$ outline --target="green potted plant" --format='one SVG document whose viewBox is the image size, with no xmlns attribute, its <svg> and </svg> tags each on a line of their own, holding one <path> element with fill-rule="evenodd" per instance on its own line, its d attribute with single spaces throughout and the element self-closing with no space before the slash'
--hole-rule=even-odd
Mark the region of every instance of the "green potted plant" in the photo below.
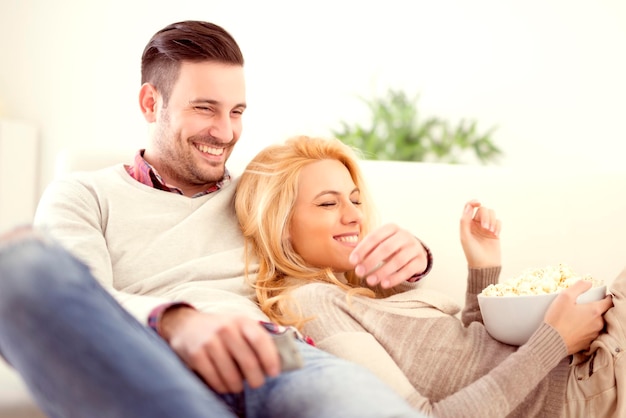
<svg viewBox="0 0 626 418">
<path fill-rule="evenodd" d="M 503 154 L 491 138 L 494 128 L 482 133 L 478 133 L 476 121 L 462 120 L 454 126 L 446 120 L 436 117 L 421 117 L 417 108 L 418 95 L 410 99 L 404 91 L 390 89 L 385 96 L 374 98 L 370 100 L 362 99 L 367 105 L 371 113 L 371 124 L 367 126 L 340 121 L 341 129 L 331 131 L 333 135 L 347 144 L 360 149 L 365 159 L 384 160 L 417 161 L 452 163 L 463 163 L 468 155 L 472 155 L 482 164 L 496 162 Z"/>
</svg>

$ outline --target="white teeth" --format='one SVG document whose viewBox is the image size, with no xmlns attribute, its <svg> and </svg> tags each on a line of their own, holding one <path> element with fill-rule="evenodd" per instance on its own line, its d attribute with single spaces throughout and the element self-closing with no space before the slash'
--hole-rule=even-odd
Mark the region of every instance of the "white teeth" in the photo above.
<svg viewBox="0 0 626 418">
<path fill-rule="evenodd" d="M 341 242 L 355 243 L 358 242 L 358 236 L 356 235 L 349 235 L 351 236 L 347 236 L 337 237 L 336 239 Z"/>
<path fill-rule="evenodd" d="M 206 145 L 196 145 L 197 149 L 199 149 L 201 152 L 210 154 L 218 156 L 222 155 L 224 153 L 224 149 L 220 148 L 210 147 Z"/>
</svg>

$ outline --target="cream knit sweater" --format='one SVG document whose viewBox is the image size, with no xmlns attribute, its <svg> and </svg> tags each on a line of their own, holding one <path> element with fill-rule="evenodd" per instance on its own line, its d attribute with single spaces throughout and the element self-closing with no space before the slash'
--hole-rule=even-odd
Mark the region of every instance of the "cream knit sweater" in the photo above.
<svg viewBox="0 0 626 418">
<path fill-rule="evenodd" d="M 185 301 L 206 312 L 245 314 L 255 319 L 268 320 L 255 303 L 254 292 L 244 281 L 243 239 L 234 213 L 233 198 L 236 181 L 231 181 L 219 191 L 201 197 L 193 198 L 154 189 L 138 182 L 128 175 L 123 164 L 97 171 L 72 174 L 51 183 L 43 194 L 35 215 L 35 225 L 47 231 L 76 256 L 88 264 L 98 281 L 114 294 L 119 301 L 144 324 L 151 309 L 161 303 L 171 301 Z"/>
<path fill-rule="evenodd" d="M 369 367 L 408 399 L 412 405 L 428 414 L 439 418 L 454 417 L 490 418 L 515 417 L 561 417 L 565 400 L 565 390 L 569 368 L 566 347 L 556 330 L 544 324 L 525 345 L 519 348 L 499 343 L 489 336 L 482 323 L 476 295 L 488 284 L 497 282 L 501 268 L 470 270 L 465 308 L 460 319 L 456 316 L 460 309 L 455 303 L 440 293 L 425 289 L 411 290 L 381 299 L 352 296 L 348 301 L 345 292 L 333 285 L 316 283 L 305 285 L 295 290 L 294 296 L 305 316 L 313 315 L 317 318 L 305 325 L 303 331 L 312 338 L 320 348 Z M 347 392 L 359 388 L 346 388 Z"/>
</svg>

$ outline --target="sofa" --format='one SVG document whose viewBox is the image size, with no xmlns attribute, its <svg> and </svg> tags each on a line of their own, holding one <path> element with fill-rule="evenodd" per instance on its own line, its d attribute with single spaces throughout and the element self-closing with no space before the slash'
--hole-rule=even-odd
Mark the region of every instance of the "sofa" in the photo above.
<svg viewBox="0 0 626 418">
<path fill-rule="evenodd" d="M 484 205 L 495 209 L 503 224 L 501 236 L 503 259 L 502 279 L 517 275 L 527 268 L 566 263 L 577 273 L 593 275 L 609 284 L 626 265 L 626 169 L 619 167 L 598 168 L 563 166 L 538 167 L 531 165 L 520 167 L 507 167 L 387 161 L 362 161 L 362 167 L 369 187 L 375 198 L 381 221 L 396 223 L 410 230 L 431 248 L 434 255 L 434 269 L 420 285 L 445 292 L 462 305 L 464 300 L 466 265 L 459 240 L 458 225 L 464 203 L 471 198 L 478 198 Z M 41 417 L 25 387 L 16 373 L 0 360 L 0 418 Z M 135 149 L 110 151 L 94 150 L 72 150 L 60 154 L 57 160 L 57 175 L 74 170 L 92 169 L 116 162 L 131 162 Z M 235 160 L 228 162 L 233 173 L 241 172 L 246 162 Z"/>
</svg>

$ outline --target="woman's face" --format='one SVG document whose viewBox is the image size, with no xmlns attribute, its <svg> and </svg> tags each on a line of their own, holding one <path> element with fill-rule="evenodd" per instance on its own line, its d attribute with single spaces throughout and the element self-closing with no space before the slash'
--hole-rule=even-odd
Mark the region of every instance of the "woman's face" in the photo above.
<svg viewBox="0 0 626 418">
<path fill-rule="evenodd" d="M 290 240 L 296 252 L 309 264 L 316 267 L 330 267 L 336 272 L 344 272 L 352 269 L 353 265 L 347 259 L 359 240 L 362 218 L 360 206 L 360 192 L 353 181 L 347 168 L 338 160 L 321 160 L 306 165 L 300 173 L 297 198 L 290 227 Z"/>
</svg>

